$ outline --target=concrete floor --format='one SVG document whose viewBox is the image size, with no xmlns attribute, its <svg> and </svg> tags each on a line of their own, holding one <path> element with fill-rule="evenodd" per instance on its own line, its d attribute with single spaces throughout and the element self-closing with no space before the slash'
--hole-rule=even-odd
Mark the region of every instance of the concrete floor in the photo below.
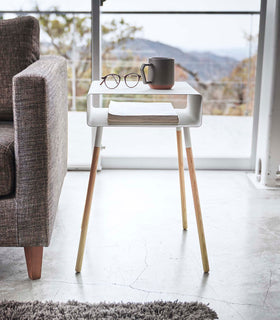
<svg viewBox="0 0 280 320">
<path fill-rule="evenodd" d="M 211 270 L 209 275 L 203 274 L 189 180 L 186 178 L 189 226 L 188 232 L 182 232 L 178 176 L 177 171 L 139 171 L 105 170 L 98 174 L 82 274 L 75 275 L 74 269 L 80 232 L 81 220 L 87 185 L 88 172 L 68 172 L 61 197 L 51 244 L 44 252 L 42 279 L 33 282 L 27 279 L 23 248 L 0 248 L 0 299 L 66 301 L 70 299 L 93 302 L 108 301 L 138 301 L 167 300 L 200 301 L 209 304 L 218 314 L 221 319 L 280 319 L 280 190 L 261 190 L 254 187 L 244 172 L 201 171 L 197 173 Z"/>
</svg>

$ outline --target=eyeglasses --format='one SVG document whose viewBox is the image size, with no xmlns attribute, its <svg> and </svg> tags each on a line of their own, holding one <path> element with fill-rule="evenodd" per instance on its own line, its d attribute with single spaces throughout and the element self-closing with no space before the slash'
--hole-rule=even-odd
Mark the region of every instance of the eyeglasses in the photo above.
<svg viewBox="0 0 280 320">
<path fill-rule="evenodd" d="M 120 83 L 121 81 L 121 76 L 117 74 L 112 73 L 105 76 L 101 77 L 102 81 L 101 81 L 100 85 L 105 84 L 107 88 L 112 89 L 116 88 Z M 124 76 L 124 81 L 127 87 L 132 88 L 134 88 L 139 82 L 141 77 L 139 74 L 135 73 L 129 73 Z"/>
</svg>

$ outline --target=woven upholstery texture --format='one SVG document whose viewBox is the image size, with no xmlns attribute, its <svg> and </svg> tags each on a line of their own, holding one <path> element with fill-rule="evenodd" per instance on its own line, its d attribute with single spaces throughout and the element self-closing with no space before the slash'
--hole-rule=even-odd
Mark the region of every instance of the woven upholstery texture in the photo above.
<svg viewBox="0 0 280 320">
<path fill-rule="evenodd" d="M 48 246 L 51 236 L 61 189 L 67 167 L 67 68 L 65 59 L 57 56 L 44 56 L 13 78 L 13 91 L 15 142 L 16 182 L 15 196 L 16 200 L 18 246 Z"/>
<path fill-rule="evenodd" d="M 0 122 L 0 196 L 5 196 L 10 194 L 14 191 L 15 179 L 15 170 L 14 147 L 14 130 L 12 122 Z"/>
<path fill-rule="evenodd" d="M 14 196 L 9 196 L 7 197 L 1 197 L 0 204 L 0 246 L 4 246 L 6 247 L 13 246 L 18 246 L 17 229 L 17 218 L 16 205 L 16 201 Z"/>
<path fill-rule="evenodd" d="M 0 20 L 0 120 L 12 120 L 13 116 L 12 101 L 12 80 L 13 76 L 20 72 L 34 62 L 39 59 L 40 54 L 39 41 L 39 23 L 35 18 L 28 16 L 24 16 L 19 18 L 4 20 Z"/>
</svg>

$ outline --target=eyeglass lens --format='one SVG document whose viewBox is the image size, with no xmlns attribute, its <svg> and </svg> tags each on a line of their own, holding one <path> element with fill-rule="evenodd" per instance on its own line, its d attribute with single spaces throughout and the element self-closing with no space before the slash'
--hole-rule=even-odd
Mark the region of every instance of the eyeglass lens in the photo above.
<svg viewBox="0 0 280 320">
<path fill-rule="evenodd" d="M 105 84 L 108 88 L 113 89 L 117 87 L 119 85 L 120 81 L 120 76 L 116 74 L 110 74 L 106 76 L 105 80 Z"/>
<path fill-rule="evenodd" d="M 139 75 L 136 73 L 130 73 L 126 75 L 125 74 L 124 78 L 126 85 L 131 88 L 135 87 L 138 84 L 139 80 Z"/>
</svg>

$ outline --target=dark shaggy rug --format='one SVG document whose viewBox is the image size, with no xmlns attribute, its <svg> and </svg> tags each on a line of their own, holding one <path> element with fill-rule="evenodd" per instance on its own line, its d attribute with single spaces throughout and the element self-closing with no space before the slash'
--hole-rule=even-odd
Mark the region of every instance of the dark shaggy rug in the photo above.
<svg viewBox="0 0 280 320">
<path fill-rule="evenodd" d="M 80 303 L 76 301 L 70 301 L 67 303 L 59 303 L 49 302 L 43 303 L 38 301 L 30 302 L 4 301 L 0 303 L 0 320 L 31 320 L 38 319 L 43 320 L 47 319 L 80 320 L 84 319 L 93 320 L 97 319 L 99 320 L 104 319 L 113 320 L 118 319 L 143 320 L 161 320 L 165 319 L 188 320 L 207 320 L 218 319 L 216 312 L 212 310 L 205 304 L 195 302 L 191 303 L 181 302 L 165 302 L 161 301 L 145 303 L 102 303 L 96 304 Z"/>
</svg>

